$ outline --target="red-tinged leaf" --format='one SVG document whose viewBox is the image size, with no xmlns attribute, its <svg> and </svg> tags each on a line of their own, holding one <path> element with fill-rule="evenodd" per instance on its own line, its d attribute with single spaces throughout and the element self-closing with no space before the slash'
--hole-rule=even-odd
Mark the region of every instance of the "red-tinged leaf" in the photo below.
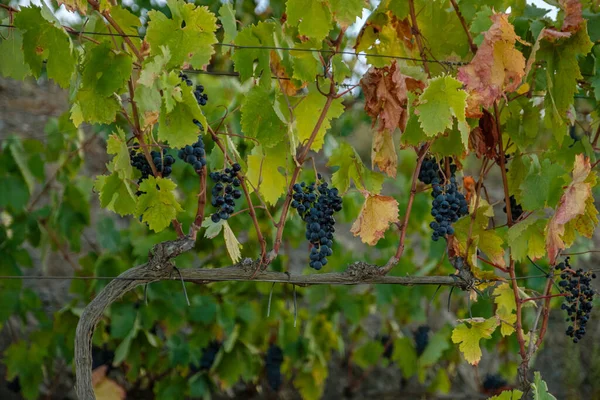
<svg viewBox="0 0 600 400">
<path fill-rule="evenodd" d="M 516 40 L 520 40 L 516 34 L 513 27 L 509 22 L 507 14 L 499 13 L 491 16 L 493 23 L 484 36 L 484 40 L 472 61 L 467 65 L 459 69 L 457 78 L 464 83 L 469 95 L 467 102 L 467 117 L 479 118 L 482 114 L 480 107 L 488 108 L 505 93 L 515 91 L 519 86 L 524 75 L 525 63 L 524 57 L 515 47 Z"/>
<path fill-rule="evenodd" d="M 375 245 L 384 235 L 391 223 L 398 222 L 398 202 L 393 198 L 388 196 L 372 195 L 365 191 L 366 200 L 357 219 L 352 226 L 351 231 L 355 236 L 360 236 L 362 241 L 370 245 Z"/>
<path fill-rule="evenodd" d="M 497 156 L 497 151 L 496 151 L 499 139 L 499 135 L 495 120 L 489 112 L 484 109 L 483 111 L 483 115 L 479 120 L 479 126 L 472 130 L 470 136 L 470 144 L 471 146 L 479 157 L 485 156 L 494 160 Z"/>
<path fill-rule="evenodd" d="M 590 159 L 586 159 L 584 155 L 580 154 L 576 156 L 573 172 L 573 180 L 566 189 L 561 199 L 554 215 L 551 219 L 548 225 L 548 233 L 546 241 L 546 246 L 551 265 L 555 262 L 557 256 L 559 251 L 565 248 L 565 244 L 563 240 L 563 235 L 565 232 L 565 224 L 586 212 L 586 201 L 592 194 L 591 185 L 586 180 L 591 171 Z"/>
<path fill-rule="evenodd" d="M 424 83 L 402 74 L 395 59 L 391 65 L 381 68 L 371 68 L 361 80 L 360 84 L 365 96 L 365 111 L 372 117 L 373 126 L 378 122 L 378 129 L 373 139 L 372 154 L 373 165 L 377 165 L 380 170 L 392 177 L 396 177 L 397 156 L 392 137 L 394 130 L 399 127 L 403 132 L 406 127 L 409 112 L 408 91 L 423 90 Z"/>
<path fill-rule="evenodd" d="M 582 4 L 581 0 L 560 0 L 559 3 L 565 14 L 562 25 L 561 30 L 564 32 L 575 32 L 579 30 L 583 25 L 584 20 L 582 14 Z"/>
</svg>

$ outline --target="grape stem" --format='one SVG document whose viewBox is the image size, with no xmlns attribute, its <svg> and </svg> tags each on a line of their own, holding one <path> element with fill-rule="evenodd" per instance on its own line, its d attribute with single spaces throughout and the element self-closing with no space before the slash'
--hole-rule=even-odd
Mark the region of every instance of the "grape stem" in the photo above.
<svg viewBox="0 0 600 400">
<path fill-rule="evenodd" d="M 400 238 L 396 253 L 381 270 L 381 274 L 384 275 L 390 272 L 393 267 L 398 263 L 403 253 L 405 246 L 405 240 L 410 216 L 415 196 L 417 192 L 417 186 L 419 173 L 424 159 L 431 144 L 430 142 L 426 142 L 421 148 L 418 153 L 417 163 L 413 172 L 412 179 L 411 188 L 404 219 L 401 225 Z"/>
<path fill-rule="evenodd" d="M 423 61 L 423 67 L 427 75 L 430 76 L 430 71 L 425 52 L 425 48 L 421 37 L 421 33 L 418 27 L 414 3 L 414 0 L 409 0 L 409 9 L 412 27 L 411 31 L 415 37 L 419 51 L 421 57 Z"/>
<path fill-rule="evenodd" d="M 476 53 L 478 49 L 477 46 L 474 42 L 468 26 L 462 14 L 456 1 L 457 0 L 450 0 L 453 7 L 462 26 L 467 37 L 470 49 L 473 54 L 477 54 Z"/>
<path fill-rule="evenodd" d="M 206 167 L 203 167 L 199 175 L 199 183 L 200 191 L 198 197 L 198 203 L 197 210 L 194 222 L 191 230 L 194 237 L 200 228 L 204 219 L 205 208 L 207 196 L 207 189 L 206 191 L 207 183 L 207 176 Z"/>
</svg>

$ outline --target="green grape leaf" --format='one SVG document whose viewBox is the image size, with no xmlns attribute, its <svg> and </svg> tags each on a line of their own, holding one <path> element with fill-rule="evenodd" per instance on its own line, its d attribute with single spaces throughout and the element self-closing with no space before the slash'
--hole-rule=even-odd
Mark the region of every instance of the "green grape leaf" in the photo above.
<svg viewBox="0 0 600 400">
<path fill-rule="evenodd" d="M 493 293 L 494 299 L 494 303 L 497 305 L 496 312 L 501 324 L 501 332 L 502 336 L 510 336 L 514 331 L 513 325 L 516 321 L 517 316 L 514 312 L 516 311 L 516 304 L 513 289 L 508 283 L 502 283 L 494 289 Z"/>
<path fill-rule="evenodd" d="M 96 123 L 102 123 L 109 124 L 113 122 L 117 113 L 121 107 L 120 98 L 116 95 L 103 98 L 98 96 L 93 90 L 87 89 L 80 89 L 77 93 L 76 100 L 71 109 L 71 118 L 75 126 L 79 127 L 83 122 Z"/>
<path fill-rule="evenodd" d="M 531 163 L 529 172 L 525 177 L 519 188 L 521 193 L 521 204 L 525 210 L 535 210 L 544 208 L 545 206 L 554 207 L 558 202 L 562 193 L 562 188 L 566 182 L 563 177 L 567 172 L 559 163 L 554 163 L 549 159 L 545 159 L 540 163 L 537 162 L 537 156 L 532 156 L 533 162 Z"/>
<path fill-rule="evenodd" d="M 45 5 L 44 8 L 34 7 L 25 7 L 15 16 L 14 25 L 22 31 L 24 56 L 26 61 L 35 77 L 40 77 L 44 61 L 46 61 L 46 70 L 49 78 L 54 80 L 63 88 L 69 87 L 72 75 L 75 70 L 76 58 L 70 37 L 62 28 L 57 20 L 50 21 L 45 18 L 53 18 Z"/>
<path fill-rule="evenodd" d="M 18 377 L 22 387 L 21 394 L 27 399 L 37 399 L 39 396 L 39 388 L 44 379 L 44 374 L 41 366 L 44 365 L 44 361 L 48 354 L 49 347 L 47 341 L 43 343 L 28 342 L 20 340 L 11 344 L 4 352 L 3 362 L 7 367 L 7 374 L 6 378 L 10 381 Z M 52 337 L 48 335 L 48 338 Z"/>
<path fill-rule="evenodd" d="M 288 0 L 286 4 L 286 12 L 289 25 L 298 25 L 298 32 L 302 35 L 321 41 L 327 36 L 332 27 L 332 15 L 328 5 L 325 1 L 319 0 Z"/>
<path fill-rule="evenodd" d="M 150 88 L 154 86 L 156 81 L 162 76 L 164 72 L 167 68 L 167 65 L 171 57 L 171 55 L 168 47 L 162 46 L 161 47 L 162 54 L 158 54 L 153 58 L 148 60 L 143 64 L 143 68 L 140 74 L 140 78 L 138 79 L 138 83 L 146 86 Z"/>
<path fill-rule="evenodd" d="M 293 71 L 292 77 L 303 82 L 314 82 L 316 77 L 322 70 L 322 64 L 318 57 L 318 52 L 312 51 L 290 51 L 291 60 Z M 302 43 L 295 43 L 293 48 L 304 49 L 319 49 L 322 47 L 322 43 L 314 40 L 309 40 Z M 334 71 L 334 76 L 337 67 L 342 68 L 346 65 L 341 61 L 337 64 L 333 65 L 334 62 L 332 60 L 332 68 Z M 343 74 L 344 70 L 338 71 Z"/>
<path fill-rule="evenodd" d="M 310 400 L 318 400 L 322 398 L 324 388 L 324 384 L 329 372 L 327 365 L 322 364 L 317 358 L 310 364 L 305 366 L 299 371 L 294 380 L 294 386 L 297 387 L 303 399 Z"/>
<path fill-rule="evenodd" d="M 379 341 L 375 341 L 369 340 L 359 347 L 354 351 L 352 357 L 352 361 L 358 366 L 363 369 L 375 364 L 380 359 L 381 355 L 384 351 L 384 347 Z"/>
<path fill-rule="evenodd" d="M 533 400 L 556 400 L 556 397 L 548 392 L 548 388 L 546 382 L 542 379 L 539 371 L 534 371 L 534 382 L 531 383 L 531 387 L 533 392 Z"/>
<path fill-rule="evenodd" d="M 315 127 L 316 118 L 321 114 L 327 100 L 325 96 L 322 96 L 317 90 L 311 90 L 307 96 L 300 100 L 295 109 L 296 125 L 298 132 L 298 138 L 302 144 L 309 140 Z M 344 110 L 342 99 L 339 98 L 332 101 L 331 105 L 319 129 L 311 146 L 312 150 L 317 151 L 321 149 L 324 143 L 325 132 L 331 127 L 331 121 L 341 116 Z"/>
<path fill-rule="evenodd" d="M 31 70 L 25 60 L 23 48 L 23 35 L 18 29 L 11 29 L 9 34 L 9 28 L 0 28 L 0 33 L 2 34 L 2 38 L 0 41 L 0 53 L 2 56 L 0 59 L 0 75 L 18 80 L 22 80 L 31 74 Z M 8 19 L 2 22 L 8 25 Z"/>
<path fill-rule="evenodd" d="M 514 259 L 519 262 L 524 261 L 529 257 L 534 260 L 544 257 L 546 253 L 545 244 L 546 237 L 545 230 L 548 221 L 542 218 L 532 215 L 527 218 L 510 227 L 508 231 L 507 240 L 511 249 L 511 253 Z"/>
<path fill-rule="evenodd" d="M 407 337 L 402 337 L 394 340 L 393 345 L 393 349 L 392 360 L 397 363 L 405 377 L 408 378 L 414 375 L 417 371 L 417 355 L 411 339 Z"/>
<path fill-rule="evenodd" d="M 223 225 L 223 231 L 226 247 L 231 259 L 233 263 L 237 263 L 241 258 L 241 254 L 240 250 L 242 246 L 237 239 L 235 235 L 226 221 Z"/>
<path fill-rule="evenodd" d="M 136 210 L 137 214 L 142 216 L 142 221 L 148 224 L 150 228 L 156 232 L 161 231 L 168 227 L 172 220 L 176 218 L 177 212 L 184 211 L 176 199 L 174 193 L 176 186 L 174 182 L 168 179 L 160 178 L 150 176 L 142 182 L 139 187 L 139 191 L 144 193 L 140 195 Z"/>
<path fill-rule="evenodd" d="M 232 43 L 235 39 L 238 33 L 237 30 L 235 11 L 230 3 L 225 3 L 220 7 L 219 12 L 219 19 L 223 27 L 224 34 L 223 39 L 223 43 Z"/>
<path fill-rule="evenodd" d="M 336 54 L 332 57 L 331 62 L 334 79 L 337 82 L 341 82 L 348 78 L 352 77 L 352 72 L 350 68 L 347 63 L 343 59 L 342 54 Z"/>
<path fill-rule="evenodd" d="M 8 140 L 8 149 L 14 161 L 17 165 L 20 173 L 23 179 L 27 186 L 29 193 L 33 193 L 35 186 L 35 178 L 30 168 L 27 151 L 24 147 L 22 142 L 14 137 L 13 137 Z"/>
<path fill-rule="evenodd" d="M 124 179 L 131 179 L 133 174 L 133 168 L 130 161 L 129 151 L 126 140 L 125 133 L 117 126 L 116 134 L 114 133 L 110 135 L 107 141 L 107 153 L 115 155 L 109 166 L 109 171 L 118 172 L 119 176 Z"/>
<path fill-rule="evenodd" d="M 433 335 L 429 339 L 429 341 L 424 351 L 419 357 L 419 364 L 420 368 L 427 368 L 436 364 L 439 360 L 445 351 L 450 348 L 449 333 L 446 329 L 443 329 L 438 331 Z"/>
<path fill-rule="evenodd" d="M 495 316 L 488 319 L 478 318 L 474 318 L 468 319 L 455 327 L 452 333 L 452 340 L 455 344 L 459 344 L 459 349 L 463 354 L 467 362 L 473 365 L 477 365 L 481 359 L 482 353 L 479 343 L 481 339 L 490 339 L 500 322 Z"/>
<path fill-rule="evenodd" d="M 277 31 L 281 31 L 281 26 L 274 22 L 260 22 L 256 25 L 251 25 L 246 27 L 240 31 L 235 39 L 235 44 L 242 47 L 236 49 L 232 57 L 234 62 L 234 68 L 240 75 L 240 80 L 243 82 L 252 77 L 260 77 L 261 85 L 270 88 L 271 84 L 270 52 L 259 48 L 252 48 L 263 46 L 275 46 L 273 38 Z M 242 48 L 247 45 L 249 48 Z"/>
<path fill-rule="evenodd" d="M 330 5 L 332 13 L 333 11 L 334 19 L 343 27 L 347 27 L 355 23 L 357 19 L 362 18 L 362 11 L 367 5 L 365 0 L 330 0 Z"/>
<path fill-rule="evenodd" d="M 520 391 L 516 389 L 510 391 L 506 390 L 502 392 L 498 395 L 488 398 L 487 400 L 519 400 L 522 398 L 523 392 Z"/>
<path fill-rule="evenodd" d="M 174 81 L 179 79 L 175 73 L 172 72 L 162 80 L 164 85 L 162 86 L 164 93 L 159 120 L 158 138 L 159 140 L 168 142 L 171 147 L 180 148 L 197 141 L 199 132 L 198 126 L 194 123 L 194 119 L 198 121 L 205 127 L 208 125 L 206 119 L 199 106 L 193 94 L 193 88 L 186 85 L 178 85 Z"/>
<path fill-rule="evenodd" d="M 213 45 L 218 41 L 215 34 L 217 27 L 216 18 L 206 6 L 199 6 L 180 0 L 168 0 L 167 2 L 172 18 L 168 18 L 163 12 L 153 10 L 148 12 L 149 21 L 145 39 L 150 46 L 150 55 L 154 56 L 163 54 L 161 47 L 165 46 L 169 49 L 171 57 L 167 65 L 171 68 L 176 68 L 186 63 L 190 63 L 194 69 L 202 69 L 209 61 L 214 52 Z"/>
<path fill-rule="evenodd" d="M 349 188 L 352 180 L 354 184 L 359 190 L 366 190 L 373 194 L 377 194 L 381 191 L 384 179 L 382 174 L 372 171 L 365 166 L 356 150 L 346 142 L 340 142 L 339 147 L 335 149 L 330 157 L 327 165 L 331 167 L 337 166 L 340 168 L 332 174 L 332 183 L 341 193 L 345 193 Z"/>
<path fill-rule="evenodd" d="M 205 238 L 212 239 L 218 235 L 221 231 L 223 227 L 223 226 L 226 221 L 221 219 L 216 223 L 212 221 L 210 217 L 206 217 L 202 223 L 202 227 L 207 229 L 206 230 L 204 236 Z"/>
<path fill-rule="evenodd" d="M 252 138 L 256 138 L 261 145 L 268 148 L 275 146 L 283 140 L 286 136 L 287 129 L 284 123 L 280 119 L 272 106 L 274 97 L 272 92 L 260 86 L 254 86 L 248 93 L 245 98 L 241 108 L 241 123 L 244 134 Z"/>
<path fill-rule="evenodd" d="M 121 178 L 117 172 L 115 172 L 110 175 L 101 175 L 97 177 L 94 187 L 95 191 L 99 193 L 100 201 L 101 206 L 117 213 L 122 216 L 135 213 L 137 202 L 137 198 L 130 182 Z"/>
<path fill-rule="evenodd" d="M 279 168 L 286 170 L 286 166 L 290 158 L 287 143 L 283 142 L 273 149 L 265 150 L 260 146 L 256 146 L 248 157 L 247 163 L 248 165 L 247 177 L 252 186 L 257 189 L 265 201 L 274 206 L 279 199 L 285 192 L 287 180 L 285 176 L 280 173 Z"/>
<path fill-rule="evenodd" d="M 453 127 L 454 117 L 458 121 L 459 130 L 461 131 L 463 144 L 467 149 L 469 129 L 466 123 L 465 112 L 467 94 L 462 88 L 462 83 L 451 76 L 441 76 L 430 79 L 427 86 L 419 98 L 419 104 L 416 108 L 423 131 L 427 136 L 432 137 Z"/>
</svg>

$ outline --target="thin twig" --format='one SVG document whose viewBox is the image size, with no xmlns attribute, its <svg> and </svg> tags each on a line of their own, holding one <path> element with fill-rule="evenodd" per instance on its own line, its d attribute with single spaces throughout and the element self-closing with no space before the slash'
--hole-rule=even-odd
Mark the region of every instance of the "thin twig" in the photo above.
<svg viewBox="0 0 600 400">
<path fill-rule="evenodd" d="M 414 0 L 408 0 L 409 4 L 409 9 L 412 27 L 412 32 L 415 37 L 421 58 L 423 63 L 423 67 L 428 76 L 430 75 L 430 71 L 428 63 L 425 52 L 425 49 L 422 41 L 421 34 L 420 30 L 419 30 L 415 11 Z"/>
<path fill-rule="evenodd" d="M 458 5 L 455 0 L 450 0 L 460 22 L 467 37 L 467 38 L 471 52 L 474 54 L 477 52 L 477 46 L 473 41 L 469 28 L 460 10 Z"/>
</svg>

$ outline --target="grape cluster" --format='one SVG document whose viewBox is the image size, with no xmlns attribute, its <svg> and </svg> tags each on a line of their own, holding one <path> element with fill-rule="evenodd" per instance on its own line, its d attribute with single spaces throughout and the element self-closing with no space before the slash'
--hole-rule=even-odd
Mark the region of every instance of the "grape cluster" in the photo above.
<svg viewBox="0 0 600 400">
<path fill-rule="evenodd" d="M 454 228 L 450 225 L 455 222 L 461 217 L 468 214 L 468 204 L 463 194 L 457 190 L 456 181 L 455 177 L 451 177 L 448 185 L 439 185 L 439 178 L 432 179 L 433 189 L 431 195 L 433 198 L 431 215 L 436 219 L 429 224 L 433 230 L 432 241 L 438 241 L 440 237 L 454 234 Z"/>
<path fill-rule="evenodd" d="M 441 170 L 440 166 L 434 157 L 426 157 L 423 161 L 421 168 L 419 172 L 418 179 L 423 183 L 428 185 L 433 183 L 436 178 L 441 181 L 444 180 L 444 176 L 445 172 Z M 453 178 L 458 167 L 452 162 L 452 158 L 449 159 L 451 176 Z"/>
<path fill-rule="evenodd" d="M 217 354 L 222 346 L 221 342 L 216 340 L 212 340 L 207 346 L 202 349 L 202 353 L 200 361 L 200 370 L 205 371 L 210 370 L 213 364 Z"/>
<path fill-rule="evenodd" d="M 199 105 L 203 106 L 207 104 L 208 97 L 206 93 L 202 93 L 204 92 L 204 86 L 202 85 L 196 85 L 194 89 L 194 96 Z M 189 79 L 187 75 L 182 72 L 180 72 L 179 76 L 181 80 L 185 82 L 188 86 L 192 86 L 193 82 Z"/>
<path fill-rule="evenodd" d="M 512 219 L 515 221 L 523 214 L 523 209 L 521 205 L 517 203 L 516 199 L 512 194 L 509 199 Z M 506 213 L 507 212 L 506 203 L 505 201 L 505 205 L 502 210 Z"/>
<path fill-rule="evenodd" d="M 307 184 L 304 182 L 293 185 L 293 200 L 291 203 L 291 207 L 296 209 L 306 225 L 306 238 L 313 246 L 310 253 L 310 267 L 319 270 L 327 263 L 327 257 L 332 255 L 333 251 L 332 249 L 335 220 L 333 216 L 335 212 L 339 212 L 342 208 L 342 201 L 337 188 L 329 188 L 327 183 L 323 182 L 317 187 L 315 183 Z"/>
<path fill-rule="evenodd" d="M 419 326 L 413 335 L 415 342 L 417 355 L 420 356 L 425 350 L 429 342 L 429 336 L 430 328 L 424 325 L 423 326 Z"/>
<path fill-rule="evenodd" d="M 178 151 L 178 157 L 185 162 L 193 166 L 194 170 L 198 173 L 200 173 L 202 169 L 206 164 L 206 154 L 203 141 L 199 135 L 197 142 L 191 145 L 186 146 Z"/>
<path fill-rule="evenodd" d="M 212 194 L 213 198 L 211 203 L 213 207 L 219 207 L 219 210 L 211 215 L 211 219 L 215 224 L 221 220 L 227 220 L 234 211 L 235 201 L 242 196 L 242 192 L 235 188 L 240 187 L 241 183 L 236 174 L 241 170 L 240 164 L 234 163 L 231 168 L 225 168 L 223 172 L 211 172 L 210 177 L 215 183 L 212 189 Z"/>
<path fill-rule="evenodd" d="M 282 363 L 284 358 L 282 349 L 276 345 L 271 344 L 268 349 L 266 354 L 265 361 L 266 373 L 267 381 L 269 385 L 274 391 L 278 391 L 282 383 L 281 368 Z"/>
<path fill-rule="evenodd" d="M 564 298 L 565 302 L 561 305 L 561 309 L 566 311 L 568 316 L 566 321 L 571 323 L 566 330 L 567 336 L 573 337 L 573 342 L 576 343 L 583 338 L 586 332 L 586 327 L 593 305 L 594 290 L 591 286 L 591 280 L 596 278 L 596 274 L 589 271 L 586 272 L 582 269 L 573 270 L 569 263 L 569 258 L 567 257 L 564 262 L 559 263 L 555 268 L 561 272 L 560 276 L 562 280 L 559 283 L 560 288 L 568 293 Z"/>
<path fill-rule="evenodd" d="M 162 153 L 157 151 L 151 151 L 152 160 L 157 171 L 161 173 L 162 177 L 168 177 L 172 172 L 172 166 L 176 160 L 172 156 L 167 154 L 167 149 L 163 147 Z M 132 150 L 130 153 L 130 159 L 133 167 L 137 168 L 141 173 L 141 177 L 138 183 L 146 179 L 153 174 L 152 169 L 145 156 L 143 153 Z"/>
<path fill-rule="evenodd" d="M 483 389 L 485 393 L 492 395 L 496 395 L 502 392 L 503 390 L 508 389 L 508 382 L 501 376 L 497 374 L 487 374 L 484 379 L 483 384 Z"/>
<path fill-rule="evenodd" d="M 393 354 L 394 348 L 393 342 L 390 337 L 389 335 L 384 335 L 380 337 L 380 342 L 384 347 L 383 355 L 386 359 L 391 360 Z"/>
</svg>

